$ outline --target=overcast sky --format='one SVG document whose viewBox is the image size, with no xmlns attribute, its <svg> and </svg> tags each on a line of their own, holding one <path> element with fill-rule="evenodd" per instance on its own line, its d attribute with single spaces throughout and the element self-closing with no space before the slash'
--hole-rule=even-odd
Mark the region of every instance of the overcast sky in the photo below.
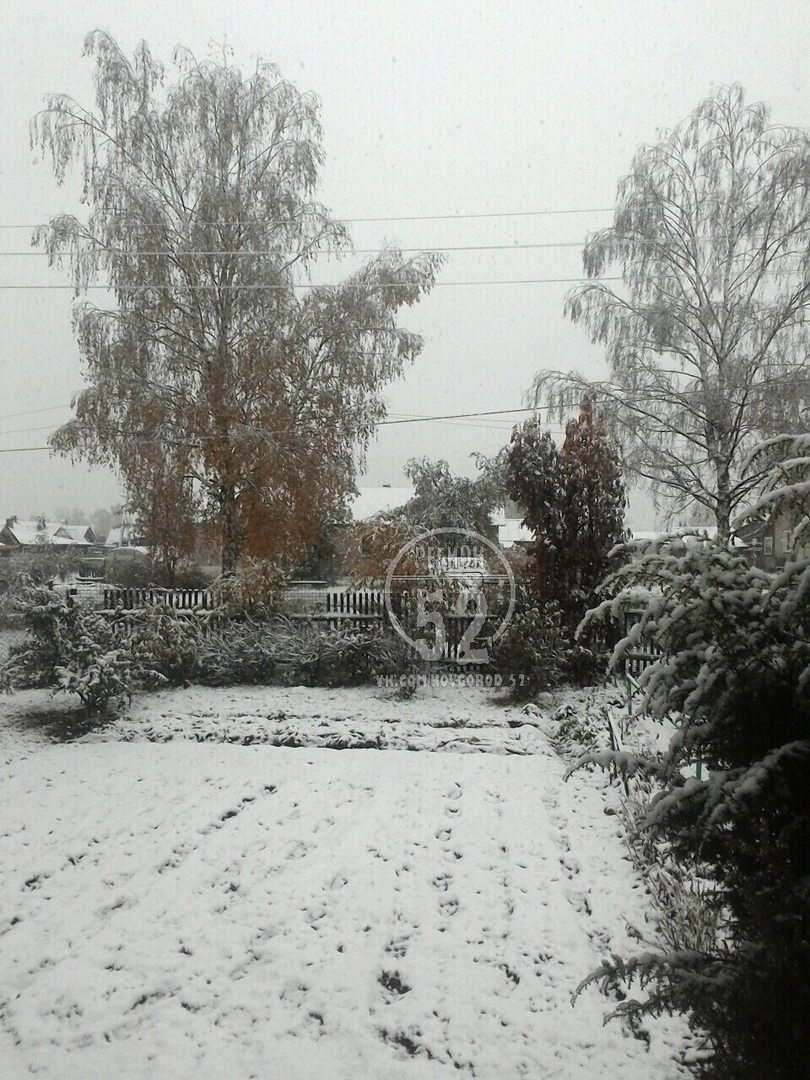
<svg viewBox="0 0 810 1080">
<path fill-rule="evenodd" d="M 635 148 L 683 119 L 716 85 L 738 81 L 751 99 L 769 101 L 775 122 L 805 127 L 810 123 L 810 2 L 742 0 L 716 2 L 470 0 L 238 0 L 159 0 L 0 0 L 5 25 L 0 43 L 3 129 L 0 226 L 0 449 L 43 446 L 51 429 L 70 417 L 69 400 L 84 384 L 70 324 L 70 296 L 64 275 L 46 269 L 44 256 L 30 252 L 30 226 L 75 206 L 75 190 L 57 188 L 49 167 L 28 144 L 29 123 L 48 91 L 66 92 L 92 106 L 91 63 L 80 56 L 83 37 L 96 26 L 109 30 L 129 54 L 140 38 L 165 62 L 178 42 L 204 57 L 211 43 L 227 42 L 247 67 L 257 54 L 278 64 L 284 76 L 321 98 L 326 155 L 320 197 L 337 217 L 350 220 L 356 248 L 378 248 L 385 240 L 420 249 L 561 243 L 565 248 L 453 251 L 432 294 L 401 321 L 427 339 L 423 354 L 388 394 L 390 419 L 520 408 L 535 371 L 544 367 L 599 372 L 600 354 L 562 315 L 566 285 L 535 280 L 581 276 L 581 244 L 588 232 L 608 224 L 618 181 L 628 170 Z M 445 457 L 455 472 L 472 473 L 471 451 L 494 452 L 507 441 L 515 416 L 477 420 L 391 424 L 379 430 L 361 484 L 404 484 L 402 467 L 411 456 Z M 75 466 L 38 451 L 0 454 L 0 517 L 50 512 L 60 505 L 94 510 L 120 500 L 120 486 L 112 475 Z M 637 529 L 654 526 L 652 509 L 637 499 L 630 521 Z"/>
</svg>

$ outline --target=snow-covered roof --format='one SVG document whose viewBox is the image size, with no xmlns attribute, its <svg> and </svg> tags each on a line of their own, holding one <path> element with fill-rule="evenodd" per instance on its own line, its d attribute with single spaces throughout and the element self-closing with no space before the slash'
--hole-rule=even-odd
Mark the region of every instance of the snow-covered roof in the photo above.
<svg viewBox="0 0 810 1080">
<path fill-rule="evenodd" d="M 108 534 L 105 542 L 105 546 L 110 547 L 118 547 L 131 546 L 133 539 L 140 537 L 140 530 L 138 526 L 132 523 L 128 523 L 121 526 L 111 528 Z"/>
<path fill-rule="evenodd" d="M 713 526 L 688 526 L 681 525 L 666 529 L 662 529 L 650 531 L 640 530 L 631 530 L 631 537 L 632 541 L 649 541 L 674 536 L 685 535 L 687 539 L 694 543 L 698 543 L 702 541 L 715 540 L 717 536 L 717 528 Z M 735 536 L 734 543 L 735 547 L 744 546 L 740 538 Z"/>
<path fill-rule="evenodd" d="M 6 524 L 2 531 L 14 539 L 20 546 L 35 546 L 44 544 L 60 546 L 91 546 L 96 540 L 89 525 L 71 525 L 60 522 L 51 522 L 40 520 L 12 521 Z"/>
<path fill-rule="evenodd" d="M 71 543 L 82 545 L 91 545 L 95 543 L 96 539 L 92 529 L 89 525 L 77 525 L 61 524 L 55 532 L 53 542 L 58 542 L 61 540 Z"/>
<path fill-rule="evenodd" d="M 409 501 L 414 496 L 414 489 L 410 486 L 398 487 L 383 486 L 379 487 L 362 487 L 350 505 L 349 510 L 352 521 L 365 521 L 380 513 L 389 512 L 397 509 Z"/>
<path fill-rule="evenodd" d="M 110 547 L 120 547 L 123 543 L 123 536 L 124 528 L 121 526 L 110 528 L 105 542 L 105 546 Z"/>
</svg>

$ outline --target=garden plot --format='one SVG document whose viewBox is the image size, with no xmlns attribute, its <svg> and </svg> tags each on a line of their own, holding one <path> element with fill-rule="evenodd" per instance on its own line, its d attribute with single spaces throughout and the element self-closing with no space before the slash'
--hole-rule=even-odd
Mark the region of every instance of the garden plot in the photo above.
<svg viewBox="0 0 810 1080">
<path fill-rule="evenodd" d="M 129 714 L 90 739 L 170 741 L 176 739 L 199 741 L 322 747 L 334 749 L 361 748 L 517 753 L 533 753 L 545 740 L 538 730 L 536 718 L 516 707 L 507 707 L 493 695 L 467 687 L 426 688 L 407 700 L 389 690 L 364 687 L 333 690 L 318 688 L 247 688 L 213 689 L 196 687 L 181 691 L 167 691 L 139 699 Z"/>
<path fill-rule="evenodd" d="M 227 1078 L 421 1080 L 460 1075 L 497 1080 L 513 1077 L 666 1078 L 681 1075 L 673 1060 L 685 1044 L 684 1024 L 665 1018 L 649 1024 L 641 1040 L 602 1018 L 614 1002 L 589 989 L 571 1006 L 574 987 L 609 952 L 633 952 L 625 924 L 645 928 L 646 898 L 627 859 L 604 778 L 582 772 L 563 783 L 563 765 L 545 740 L 543 718 L 494 706 L 481 694 L 423 695 L 404 703 L 375 691 L 195 690 L 146 696 L 137 700 L 130 719 L 66 745 L 34 746 L 5 764 L 0 797 L 0 1072 L 5 1077 L 201 1080 Z M 493 741 L 487 753 L 427 753 L 199 742 L 189 731 L 232 731 L 280 714 L 298 730 L 342 722 L 365 737 L 366 722 L 451 735 L 467 728 Z M 525 727 L 521 751 L 508 750 Z"/>
</svg>

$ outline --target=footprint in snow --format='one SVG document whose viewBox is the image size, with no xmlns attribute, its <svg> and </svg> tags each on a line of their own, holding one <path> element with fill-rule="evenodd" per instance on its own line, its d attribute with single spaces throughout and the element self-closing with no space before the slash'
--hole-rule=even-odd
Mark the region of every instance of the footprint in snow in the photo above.
<svg viewBox="0 0 810 1080">
<path fill-rule="evenodd" d="M 399 939 L 392 939 L 386 946 L 385 951 L 397 959 L 402 958 L 406 955 L 407 949 L 407 945 L 410 939 L 406 936 Z"/>
<path fill-rule="evenodd" d="M 384 991 L 384 997 L 388 1003 L 410 992 L 411 987 L 402 980 L 398 971 L 391 972 L 383 970 L 378 978 L 378 980 Z"/>
<path fill-rule="evenodd" d="M 568 877 L 572 878 L 579 874 L 580 868 L 577 860 L 570 857 L 563 856 L 559 860 L 560 864 L 566 872 Z"/>
<path fill-rule="evenodd" d="M 448 890 L 450 883 L 452 879 L 452 875 L 445 873 L 438 875 L 432 882 L 433 885 L 437 890 L 445 892 Z"/>
</svg>

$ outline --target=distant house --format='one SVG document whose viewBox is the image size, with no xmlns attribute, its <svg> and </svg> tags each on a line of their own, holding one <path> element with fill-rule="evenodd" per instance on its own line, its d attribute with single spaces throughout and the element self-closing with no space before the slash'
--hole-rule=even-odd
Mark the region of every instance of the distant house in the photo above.
<svg viewBox="0 0 810 1080">
<path fill-rule="evenodd" d="M 800 519 L 796 511 L 789 508 L 781 508 L 764 520 L 749 522 L 740 527 L 737 531 L 738 536 L 748 550 L 752 564 L 761 569 L 772 572 L 783 568 L 787 562 L 802 557 L 810 557 L 810 549 L 802 548 L 794 543 L 794 531 Z"/>
<path fill-rule="evenodd" d="M 366 521 L 381 513 L 389 513 L 405 505 L 414 496 L 414 488 L 409 486 L 395 487 L 388 485 L 377 487 L 364 487 L 359 489 L 358 495 L 354 497 L 349 507 L 350 518 L 354 522 L 361 522 Z"/>
<path fill-rule="evenodd" d="M 126 525 L 111 528 L 106 538 L 104 546 L 108 548 L 116 548 L 138 546 L 133 543 L 135 536 L 135 531 L 132 526 Z"/>
<path fill-rule="evenodd" d="M 20 521 L 14 517 L 7 519 L 0 533 L 0 545 L 15 550 L 27 550 L 39 548 L 43 546 L 55 546 L 89 548 L 95 546 L 98 542 L 90 525 L 72 525 L 61 522 L 50 522 L 43 519 Z"/>
<path fill-rule="evenodd" d="M 515 548 L 527 551 L 534 541 L 534 535 L 523 523 L 524 510 L 513 500 L 507 499 L 504 506 L 498 509 L 493 516 L 493 524 L 497 528 L 499 546 L 505 550 Z"/>
<path fill-rule="evenodd" d="M 414 496 L 414 488 L 409 486 L 395 487 L 384 485 L 380 487 L 362 487 L 350 505 L 349 510 L 352 521 L 357 522 L 367 521 L 378 514 L 391 512 L 405 505 Z M 521 547 L 526 548 L 533 543 L 533 533 L 522 524 L 523 510 L 511 500 L 507 500 L 504 506 L 496 510 L 492 515 L 493 537 L 501 548 Z"/>
</svg>

